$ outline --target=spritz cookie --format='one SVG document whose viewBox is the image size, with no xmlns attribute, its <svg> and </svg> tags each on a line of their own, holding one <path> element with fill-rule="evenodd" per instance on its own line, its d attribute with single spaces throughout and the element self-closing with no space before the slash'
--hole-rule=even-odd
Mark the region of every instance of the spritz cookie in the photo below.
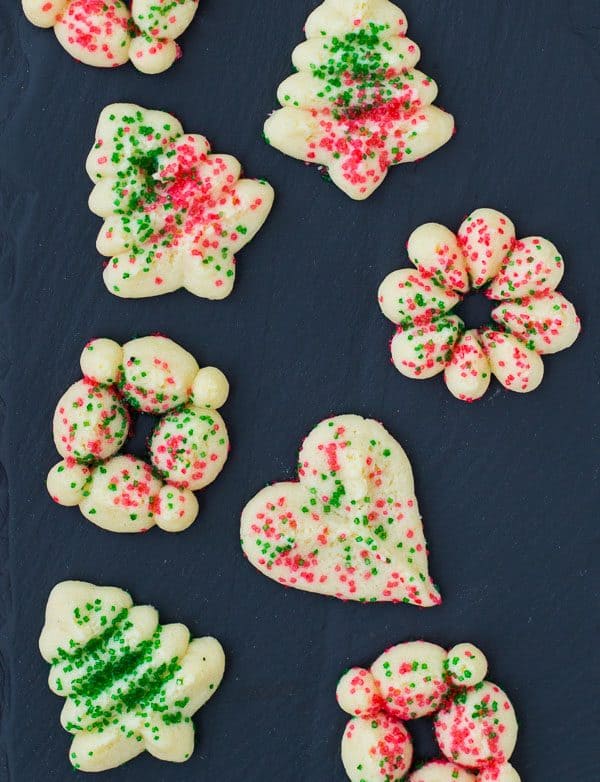
<svg viewBox="0 0 600 782">
<path fill-rule="evenodd" d="M 505 693 L 496 685 L 485 680 L 489 664 L 482 652 L 471 644 L 459 644 L 448 651 L 437 645 L 423 641 L 414 641 L 391 647 L 378 658 L 369 669 L 352 668 L 340 679 L 337 689 L 338 705 L 353 717 L 345 728 L 342 744 L 342 760 L 348 777 L 354 782 L 380 782 L 383 778 L 391 780 L 406 779 L 410 782 L 519 782 L 520 777 L 509 762 L 516 744 L 518 725 L 513 707 Z M 412 740 L 405 721 L 434 716 L 435 733 L 442 755 L 440 759 L 415 767 Z"/>
<path fill-rule="evenodd" d="M 260 491 L 244 508 L 241 523 L 241 539 L 244 552 L 252 565 L 265 575 L 283 585 L 342 599 L 364 602 L 402 602 L 424 607 L 436 606 L 442 600 L 428 573 L 427 551 L 410 462 L 400 445 L 378 422 L 353 415 L 341 415 L 321 422 L 305 440 L 299 454 L 298 481 L 273 484 Z"/>
<path fill-rule="evenodd" d="M 290 156 L 325 168 L 333 182 L 351 198 L 361 200 L 369 197 L 385 178 L 391 165 L 418 161 L 448 142 L 454 131 L 454 118 L 433 105 L 438 93 L 435 81 L 415 68 L 421 56 L 419 47 L 407 37 L 407 19 L 402 10 L 387 0 L 325 0 L 309 17 L 305 25 L 306 40 L 293 51 L 292 59 L 296 72 L 280 85 L 277 96 L 282 108 L 273 113 L 265 123 L 264 134 L 268 143 Z"/>
<path fill-rule="evenodd" d="M 62 459 L 49 473 L 47 483 L 49 493 L 58 504 L 78 507 L 84 516 L 99 527 L 115 532 L 143 532 L 156 525 L 167 531 L 178 532 L 190 526 L 198 516 L 198 503 L 194 493 L 214 482 L 228 458 L 229 440 L 224 420 L 217 411 L 228 399 L 229 385 L 225 375 L 215 367 L 200 367 L 193 356 L 171 340 L 159 335 L 136 339 L 122 346 L 112 340 L 98 339 L 88 343 L 81 356 L 82 379 L 71 386 L 59 400 L 53 422 L 54 442 Z M 150 440 L 148 462 L 131 455 L 119 453 L 127 438 L 131 413 L 147 413 L 160 417 Z"/>
<path fill-rule="evenodd" d="M 407 247 L 409 257 L 416 268 L 402 268 L 388 275 L 379 288 L 378 299 L 382 313 L 398 327 L 391 344 L 392 361 L 400 373 L 411 379 L 427 379 L 442 373 L 449 391 L 459 400 L 471 402 L 481 398 L 488 389 L 492 375 L 508 390 L 523 394 L 535 390 L 542 381 L 544 372 L 543 355 L 555 353 L 571 346 L 580 334 L 580 320 L 572 304 L 556 291 L 564 272 L 564 262 L 557 248 L 549 241 L 538 236 L 517 240 L 514 225 L 506 215 L 491 209 L 478 209 L 466 218 L 456 235 L 442 225 L 431 223 L 420 226 L 410 236 Z M 452 311 L 473 290 L 482 290 L 489 299 L 498 302 L 491 314 L 493 323 L 477 329 L 466 329 L 462 319 Z"/>
<path fill-rule="evenodd" d="M 160 760 L 180 763 L 192 756 L 195 738 L 192 717 L 216 692 L 225 671 L 225 655 L 219 642 L 211 637 L 193 638 L 184 624 L 160 624 L 158 613 L 152 606 L 135 605 L 127 592 L 114 587 L 101 587 L 78 581 L 65 581 L 54 587 L 48 599 L 45 622 L 39 641 L 41 655 L 50 665 L 49 688 L 65 700 L 61 715 L 62 727 L 74 736 L 68 757 L 76 770 L 98 772 L 118 767 L 146 751 Z"/>
<path fill-rule="evenodd" d="M 23 9 L 28 20 L 36 26 L 44 28 L 53 27 L 57 39 L 64 49 L 75 59 L 88 65 L 103 68 L 117 67 L 131 61 L 138 70 L 147 74 L 156 74 L 167 70 L 182 53 L 176 41 L 192 22 L 198 6 L 198 0 L 132 0 L 128 3 L 124 0 L 22 0 Z"/>
<path fill-rule="evenodd" d="M 100 115 L 94 144 L 86 163 L 87 173 L 95 185 L 89 199 L 90 210 L 105 220 L 97 239 L 97 252 L 110 258 L 104 270 L 104 282 L 110 292 L 122 298 L 141 298 L 170 293 L 183 287 L 198 297 L 222 300 L 232 292 L 235 279 L 236 253 L 252 240 L 267 218 L 274 200 L 274 191 L 267 182 L 242 178 L 240 161 L 229 155 L 213 153 L 205 136 L 185 133 L 179 121 L 172 115 L 131 104 L 118 103 L 107 106 Z"/>
</svg>

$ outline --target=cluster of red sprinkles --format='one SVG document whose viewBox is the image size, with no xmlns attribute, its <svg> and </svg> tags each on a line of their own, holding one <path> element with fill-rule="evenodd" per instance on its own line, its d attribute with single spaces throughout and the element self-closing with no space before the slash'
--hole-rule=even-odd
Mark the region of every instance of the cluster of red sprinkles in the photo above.
<svg viewBox="0 0 600 782">
<path fill-rule="evenodd" d="M 459 644 L 447 652 L 441 647 L 422 640 L 397 645 L 385 651 L 369 669 L 351 668 L 339 681 L 336 694 L 339 706 L 352 717 L 346 726 L 342 741 L 342 759 L 347 773 L 352 782 L 475 782 L 520 782 L 520 776 L 509 761 L 516 744 L 518 725 L 512 704 L 500 687 L 485 680 L 488 662 L 478 648 L 470 644 Z M 425 763 L 413 763 L 413 741 L 403 722 L 433 716 L 435 734 L 441 754 L 441 758 Z"/>
</svg>

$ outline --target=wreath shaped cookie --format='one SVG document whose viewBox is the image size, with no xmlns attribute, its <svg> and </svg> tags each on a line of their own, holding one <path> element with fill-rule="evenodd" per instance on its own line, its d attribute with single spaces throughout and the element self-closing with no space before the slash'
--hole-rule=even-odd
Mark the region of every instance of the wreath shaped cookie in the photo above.
<svg viewBox="0 0 600 782">
<path fill-rule="evenodd" d="M 376 782 L 405 779 L 409 782 L 520 782 L 520 776 L 509 762 L 516 744 L 518 725 L 514 709 L 507 695 L 497 685 L 485 680 L 489 664 L 482 652 L 471 644 L 460 644 L 447 651 L 434 644 L 418 641 L 396 645 L 384 652 L 369 669 L 352 668 L 341 678 L 337 688 L 337 699 L 341 709 L 352 716 L 345 729 L 342 744 L 342 760 L 348 777 L 354 782 Z M 434 715 L 434 729 L 442 758 L 417 767 L 410 773 L 413 762 L 412 740 L 403 722 Z"/>
<path fill-rule="evenodd" d="M 412 379 L 427 379 L 443 372 L 447 387 L 456 398 L 469 403 L 480 398 L 488 391 L 492 373 L 506 389 L 520 393 L 532 392 L 542 382 L 544 371 L 542 355 L 555 353 L 571 346 L 580 334 L 580 321 L 572 304 L 556 291 L 564 272 L 564 262 L 556 247 L 546 239 L 536 236 L 517 240 L 513 223 L 503 214 L 491 209 L 479 209 L 470 215 L 455 234 L 445 227 L 434 223 L 422 225 L 413 232 L 407 244 L 408 254 L 416 269 L 400 269 L 389 274 L 379 288 L 378 299 L 383 314 L 399 327 L 391 343 L 392 362 L 400 373 Z M 466 330 L 463 321 L 451 312 L 471 290 L 482 290 L 488 298 L 499 303 L 492 312 L 493 325 Z"/>
<path fill-rule="evenodd" d="M 75 770 L 101 772 L 122 765 L 145 751 L 163 761 L 184 762 L 192 755 L 195 740 L 192 716 L 214 695 L 222 680 L 225 667 L 225 655 L 219 642 L 211 637 L 191 639 L 189 629 L 183 624 L 160 625 L 158 613 L 152 606 L 135 605 L 127 592 L 114 587 L 101 587 L 79 581 L 66 581 L 55 586 L 48 599 L 45 622 L 39 641 L 41 656 L 51 665 L 49 684 L 50 690 L 66 700 L 60 718 L 63 728 L 74 736 L 68 757 Z"/>
<path fill-rule="evenodd" d="M 53 27 L 58 42 L 75 59 L 88 65 L 104 68 L 119 67 L 130 60 L 137 69 L 146 74 L 157 74 L 170 68 L 181 52 L 176 40 L 192 22 L 198 6 L 198 0 L 132 0 L 128 3 L 124 0 L 22 0 L 23 10 L 28 20 L 36 26 L 44 28 Z"/>
<path fill-rule="evenodd" d="M 433 80 L 415 68 L 420 58 L 420 48 L 407 37 L 407 19 L 402 10 L 387 0 L 325 0 L 309 17 L 305 25 L 306 41 L 293 50 L 292 61 L 297 72 L 280 84 L 277 96 L 282 108 L 274 112 L 265 123 L 264 134 L 268 143 L 289 156 L 325 167 L 332 181 L 352 199 L 361 200 L 368 197 L 381 185 L 391 166 L 418 161 L 447 143 L 454 133 L 454 118 L 433 105 L 439 90 Z"/>
<path fill-rule="evenodd" d="M 245 506 L 241 521 L 242 548 L 250 563 L 265 575 L 283 585 L 344 600 L 367 602 L 404 602 L 427 608 L 439 604 L 442 599 L 428 572 L 427 551 L 410 462 L 400 445 L 378 422 L 353 415 L 342 415 L 321 422 L 304 441 L 298 459 L 298 481 L 273 484 L 261 491 Z"/>
<path fill-rule="evenodd" d="M 196 296 L 212 299 L 223 299 L 231 293 L 235 279 L 235 253 L 252 240 L 267 218 L 274 200 L 274 191 L 267 182 L 241 178 L 241 164 L 231 155 L 212 153 L 206 137 L 185 133 L 179 121 L 168 113 L 145 109 L 134 104 L 117 103 L 107 106 L 100 114 L 94 145 L 88 156 L 86 170 L 95 185 L 89 199 L 90 210 L 105 220 L 97 239 L 97 252 L 110 258 L 104 270 L 104 282 L 110 293 L 123 298 L 140 298 L 170 293 L 183 287 Z"/>
<path fill-rule="evenodd" d="M 229 441 L 225 423 L 217 411 L 226 401 L 229 389 L 227 380 L 221 371 L 213 367 L 200 368 L 193 356 L 174 342 L 162 336 L 148 336 L 121 345 L 109 339 L 96 339 L 87 344 L 81 356 L 82 379 L 71 386 L 57 403 L 53 425 L 54 442 L 62 459 L 49 473 L 47 483 L 49 493 L 56 502 L 65 506 L 78 506 L 85 518 L 103 529 L 121 533 L 144 532 L 155 525 L 169 532 L 181 532 L 194 522 L 198 513 L 198 504 L 194 493 L 215 481 L 228 457 Z M 161 416 L 149 441 L 149 463 L 126 453 L 118 455 L 128 435 L 131 411 Z"/>
</svg>

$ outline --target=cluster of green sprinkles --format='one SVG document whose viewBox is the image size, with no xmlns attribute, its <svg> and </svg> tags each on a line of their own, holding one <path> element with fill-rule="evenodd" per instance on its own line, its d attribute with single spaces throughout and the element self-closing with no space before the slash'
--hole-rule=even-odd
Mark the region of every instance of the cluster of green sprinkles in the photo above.
<svg viewBox="0 0 600 782">
<path fill-rule="evenodd" d="M 114 294 L 125 297 L 153 296 L 186 287 L 198 296 L 217 299 L 229 295 L 235 276 L 235 253 L 249 241 L 267 216 L 274 197 L 268 183 L 240 179 L 241 167 L 233 157 L 211 153 L 209 143 L 203 136 L 185 133 L 177 119 L 163 112 L 150 111 L 131 104 L 114 104 L 103 111 L 98 126 L 95 144 L 88 159 L 88 173 L 96 185 L 90 200 L 91 210 L 106 219 L 98 238 L 98 251 L 110 258 L 104 273 L 105 283 Z"/>
<path fill-rule="evenodd" d="M 161 625 L 154 607 L 132 605 L 130 596 L 121 590 L 77 582 L 63 582 L 55 587 L 49 598 L 45 624 L 40 640 L 40 650 L 51 666 L 49 685 L 55 693 L 65 698 L 61 719 L 63 727 L 74 736 L 70 756 L 73 767 L 86 771 L 103 771 L 125 762 L 146 750 L 164 760 L 184 761 L 193 750 L 194 732 L 192 716 L 212 695 L 220 683 L 224 668 L 224 655 L 220 644 L 213 638 L 190 639 L 189 630 L 181 624 Z"/>
<path fill-rule="evenodd" d="M 330 8 L 327 0 L 311 16 L 306 27 L 307 41 L 297 47 L 292 57 L 297 72 L 282 82 L 277 93 L 281 107 L 265 123 L 264 133 L 268 142 L 285 153 L 323 167 L 332 181 L 352 198 L 365 199 L 381 184 L 390 167 L 400 163 L 415 162 L 436 150 L 450 139 L 454 128 L 453 117 L 432 105 L 437 95 L 437 87 L 431 78 L 415 69 L 420 57 L 419 47 L 406 36 L 406 18 L 400 9 L 390 5 L 381 8 L 376 5 L 356 10 L 356 17 L 352 16 L 353 9 Z"/>
<path fill-rule="evenodd" d="M 76 623 L 80 625 L 88 624 L 91 620 L 104 629 L 82 646 L 71 639 L 65 649 L 60 647 L 51 663 L 58 692 L 64 691 L 63 681 L 68 681 L 68 696 L 74 717 L 63 725 L 68 732 L 102 732 L 106 729 L 117 727 L 129 737 L 135 733 L 127 723 L 128 717 L 145 718 L 151 714 L 159 715 L 164 725 L 190 719 L 182 715 L 181 706 L 167 702 L 165 688 L 168 682 L 175 678 L 181 667 L 178 656 L 174 656 L 166 662 L 156 662 L 157 653 L 162 644 L 163 626 L 157 625 L 151 636 L 137 643 L 130 641 L 137 633 L 128 608 L 117 610 L 114 605 L 105 605 L 100 598 L 90 603 L 75 608 L 73 612 Z M 142 737 L 138 735 L 135 740 L 141 741 Z"/>
</svg>

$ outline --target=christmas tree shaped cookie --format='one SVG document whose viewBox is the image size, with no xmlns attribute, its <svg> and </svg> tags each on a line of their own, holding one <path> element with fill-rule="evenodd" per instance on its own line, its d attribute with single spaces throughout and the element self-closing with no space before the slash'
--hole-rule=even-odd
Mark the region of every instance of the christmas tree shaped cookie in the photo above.
<svg viewBox="0 0 600 782">
<path fill-rule="evenodd" d="M 148 110 L 134 104 L 111 104 L 102 111 L 96 131 L 96 140 L 86 163 L 87 173 L 95 184 L 89 200 L 90 210 L 105 220 L 97 241 L 97 250 L 110 259 L 104 271 L 104 281 L 109 291 L 122 298 L 140 298 L 169 293 L 183 287 L 197 296 L 212 299 L 223 299 L 231 293 L 235 278 L 235 254 L 253 238 L 268 216 L 274 200 L 273 190 L 267 182 L 241 178 L 241 165 L 233 156 L 211 153 L 210 143 L 202 135 L 186 134 L 178 120 L 165 112 Z"/>
<path fill-rule="evenodd" d="M 282 107 L 266 121 L 264 131 L 267 141 L 285 154 L 326 168 L 333 182 L 353 199 L 366 199 L 383 182 L 390 166 L 419 160 L 445 144 L 453 136 L 454 118 L 432 104 L 437 95 L 437 86 L 433 80 L 415 68 L 420 58 L 419 47 L 407 37 L 407 20 L 402 10 L 387 0 L 326 0 L 308 18 L 305 28 L 307 40 L 294 50 L 292 60 L 297 71 L 279 86 L 278 99 Z"/>
<path fill-rule="evenodd" d="M 134 605 L 130 595 L 121 589 L 68 580 L 57 585 L 51 592 L 46 609 L 46 619 L 39 643 L 42 656 L 51 665 L 49 686 L 54 693 L 66 699 L 61 715 L 61 725 L 74 736 L 69 755 L 72 765 L 77 769 L 90 772 L 104 771 L 123 764 L 146 750 L 158 759 L 181 763 L 191 757 L 194 747 L 194 727 L 191 718 L 216 691 L 224 675 L 225 657 L 219 641 L 210 637 L 191 639 L 188 628 L 181 624 L 160 625 L 156 608 Z"/>
<path fill-rule="evenodd" d="M 364 602 L 402 602 L 430 608 L 442 601 L 428 573 L 427 552 L 410 463 L 399 443 L 378 422 L 353 415 L 342 415 L 320 423 L 305 440 L 299 455 L 298 482 L 277 483 L 260 491 L 244 508 L 241 523 L 242 547 L 249 560 L 260 572 L 283 585 L 348 600 Z"/>
</svg>

